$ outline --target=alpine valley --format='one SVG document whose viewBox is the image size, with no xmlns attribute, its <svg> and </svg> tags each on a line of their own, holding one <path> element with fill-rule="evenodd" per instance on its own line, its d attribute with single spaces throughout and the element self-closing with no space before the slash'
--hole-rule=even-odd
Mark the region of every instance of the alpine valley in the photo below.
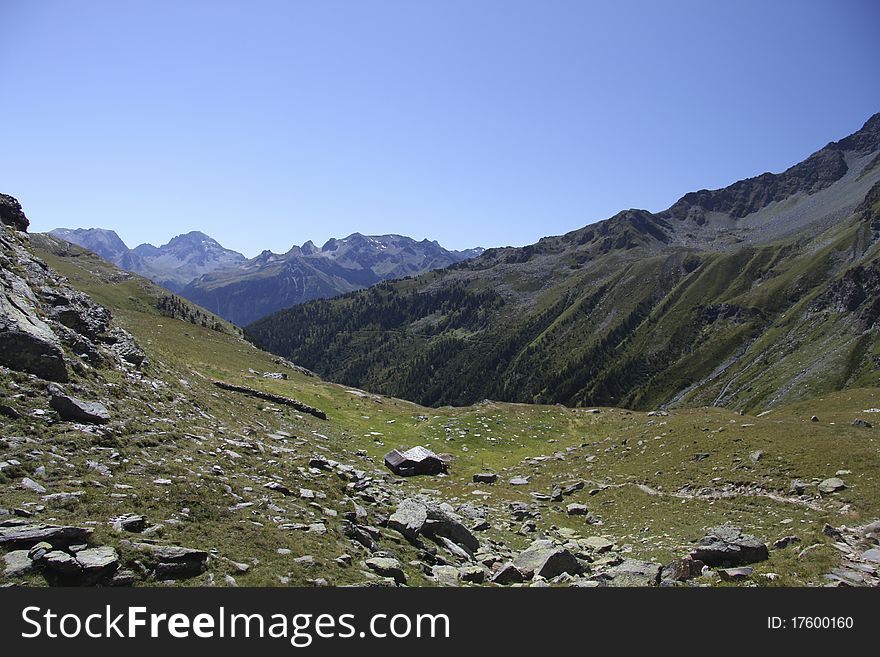
<svg viewBox="0 0 880 657">
<path fill-rule="evenodd" d="M 633 210 L 527 247 L 491 249 L 473 258 L 396 236 L 348 238 L 248 260 L 199 233 L 181 236 L 162 247 L 128 248 L 109 230 L 35 234 L 18 199 L 0 194 L 0 581 L 4 585 L 215 586 L 880 586 L 880 343 L 880 114 L 857 131 L 780 174 L 763 174 L 720 190 L 692 192 L 661 213 Z M 294 304 L 240 329 L 216 313 L 245 323 L 277 303 Z"/>
</svg>

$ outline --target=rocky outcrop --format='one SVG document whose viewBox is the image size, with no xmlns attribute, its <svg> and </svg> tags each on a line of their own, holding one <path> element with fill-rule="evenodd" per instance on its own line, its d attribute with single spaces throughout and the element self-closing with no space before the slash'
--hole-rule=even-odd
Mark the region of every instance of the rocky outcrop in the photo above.
<svg viewBox="0 0 880 657">
<path fill-rule="evenodd" d="M 24 213 L 18 200 L 11 196 L 0 193 L 0 223 L 10 226 L 16 230 L 21 231 L 26 231 L 29 225 L 29 221 Z"/>
<path fill-rule="evenodd" d="M 111 313 L 107 308 L 94 302 L 88 295 L 71 287 L 66 280 L 33 255 L 27 245 L 29 240 L 39 239 L 45 236 L 28 237 L 11 229 L 17 226 L 11 219 L 0 226 L 0 364 L 13 370 L 29 373 L 48 381 L 65 382 L 70 379 L 70 368 L 80 361 L 92 365 L 107 362 L 123 366 L 142 366 L 145 356 L 132 337 L 122 329 L 111 328 Z M 8 214 L 19 204 L 6 200 L 12 198 L 0 194 L 0 206 Z"/>
<path fill-rule="evenodd" d="M 11 292 L 17 287 L 27 287 L 20 279 L 9 271 L 3 271 L 2 276 L 5 289 L 0 294 L 0 364 L 15 370 L 31 373 L 48 380 L 64 382 L 68 380 L 68 374 L 63 352 L 57 335 L 38 315 L 32 303 L 26 297 Z"/>
</svg>

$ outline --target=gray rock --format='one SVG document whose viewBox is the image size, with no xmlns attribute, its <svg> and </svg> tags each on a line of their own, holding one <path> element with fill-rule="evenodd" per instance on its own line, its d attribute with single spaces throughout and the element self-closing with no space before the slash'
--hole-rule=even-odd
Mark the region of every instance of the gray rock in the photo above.
<svg viewBox="0 0 880 657">
<path fill-rule="evenodd" d="M 44 541 L 55 547 L 87 542 L 93 530 L 88 528 L 83 528 L 71 526 L 61 526 L 37 524 L 25 524 L 8 527 L 0 527 L 0 546 L 29 547 Z"/>
<path fill-rule="evenodd" d="M 523 477 L 514 477 L 509 480 L 509 484 L 515 486 L 528 485 L 530 481 L 530 477 Z"/>
<path fill-rule="evenodd" d="M 681 582 L 700 577 L 704 563 L 700 561 L 695 560 L 690 557 L 674 560 L 662 569 L 664 579 Z"/>
<path fill-rule="evenodd" d="M 381 576 L 393 578 L 397 584 L 405 584 L 407 580 L 402 565 L 397 559 L 389 557 L 373 557 L 365 561 L 366 566 Z"/>
<path fill-rule="evenodd" d="M 482 567 L 475 565 L 470 565 L 462 568 L 459 572 L 459 577 L 462 581 L 470 583 L 480 584 L 484 582 L 486 577 L 486 572 Z"/>
<path fill-rule="evenodd" d="M 631 559 L 626 559 L 621 563 L 608 569 L 604 575 L 610 577 L 612 586 L 658 586 L 663 566 L 656 563 Z"/>
<path fill-rule="evenodd" d="M 585 516 L 589 514 L 589 511 L 587 506 L 583 504 L 572 503 L 567 505 L 566 509 L 568 516 Z"/>
<path fill-rule="evenodd" d="M 10 226 L 16 230 L 26 232 L 29 225 L 29 221 L 24 213 L 18 200 L 9 195 L 0 193 L 0 223 Z"/>
<path fill-rule="evenodd" d="M 842 479 L 835 477 L 834 477 L 823 480 L 818 486 L 819 492 L 823 494 L 830 494 L 845 489 L 846 485 Z"/>
<path fill-rule="evenodd" d="M 135 533 L 138 533 L 144 530 L 146 523 L 145 519 L 142 515 L 132 514 L 125 514 L 112 520 L 111 523 L 113 527 L 116 531 L 123 531 Z"/>
<path fill-rule="evenodd" d="M 438 585 L 446 587 L 454 587 L 458 586 L 459 578 L 459 571 L 456 567 L 447 565 L 434 565 L 431 570 L 432 576 L 438 584 Z"/>
<path fill-rule="evenodd" d="M 737 566 L 762 561 L 768 559 L 769 555 L 766 545 L 754 536 L 743 533 L 740 528 L 730 525 L 724 525 L 712 529 L 699 543 L 697 548 L 691 552 L 691 558 L 705 563 L 710 566 Z"/>
<path fill-rule="evenodd" d="M 66 552 L 56 550 L 46 554 L 41 561 L 47 570 L 54 574 L 63 578 L 72 578 L 80 575 L 82 570 L 81 566 L 75 558 Z"/>
<path fill-rule="evenodd" d="M 28 372 L 46 380 L 64 382 L 69 379 L 63 353 L 58 337 L 52 330 L 38 315 L 32 303 L 22 296 L 5 292 L 0 293 L 0 363 L 16 371 Z M 26 287 L 26 283 L 22 282 L 22 286 Z"/>
<path fill-rule="evenodd" d="M 494 473 L 478 473 L 474 474 L 472 479 L 474 483 L 479 483 L 492 484 L 496 483 L 498 479 L 498 475 Z"/>
<path fill-rule="evenodd" d="M 552 541 L 539 539 L 535 541 L 525 550 L 515 557 L 513 563 L 523 576 L 529 579 L 536 575 L 549 579 L 555 577 L 564 572 L 574 575 L 582 573 L 583 568 L 579 561 L 566 549 L 555 545 Z"/>
<path fill-rule="evenodd" d="M 136 367 L 140 367 L 146 360 L 146 355 L 130 333 L 120 328 L 114 328 L 108 332 L 105 341 L 110 343 L 110 347 L 111 351 L 124 361 L 130 363 Z"/>
<path fill-rule="evenodd" d="M 858 418 L 851 422 L 851 426 L 862 428 L 868 428 L 868 429 L 872 428 L 872 424 L 864 419 Z"/>
<path fill-rule="evenodd" d="M 24 576 L 34 571 L 35 565 L 29 555 L 27 550 L 16 550 L 6 553 L 3 557 L 5 565 L 4 572 L 4 577 L 11 578 Z"/>
<path fill-rule="evenodd" d="M 47 489 L 42 485 L 27 477 L 25 477 L 21 480 L 20 484 L 22 488 L 41 494 L 47 493 Z"/>
<path fill-rule="evenodd" d="M 412 540 L 421 532 L 427 520 L 427 508 L 425 504 L 413 499 L 405 499 L 400 503 L 395 511 L 388 520 L 388 527 L 398 531 L 406 537 Z"/>
<path fill-rule="evenodd" d="M 62 420 L 84 423 L 97 424 L 102 424 L 110 421 L 110 413 L 104 405 L 98 402 L 87 402 L 71 396 L 60 394 L 53 394 L 50 401 L 51 407 L 58 413 Z"/>
<path fill-rule="evenodd" d="M 462 519 L 447 505 L 430 505 L 426 511 L 427 519 L 421 531 L 428 536 L 440 536 L 448 538 L 472 554 L 479 550 L 479 541 L 469 529 L 462 523 Z"/>
<path fill-rule="evenodd" d="M 40 561 L 47 553 L 52 551 L 54 547 L 49 543 L 44 541 L 33 545 L 28 551 L 28 557 L 34 561 Z"/>
<path fill-rule="evenodd" d="M 724 569 L 720 569 L 716 571 L 722 580 L 727 581 L 738 581 L 747 579 L 753 574 L 753 567 L 744 567 L 732 568 Z"/>
<path fill-rule="evenodd" d="M 144 553 L 152 566 L 155 578 L 159 580 L 170 579 L 181 579 L 196 576 L 205 570 L 208 554 L 204 551 L 185 547 L 144 543 L 136 543 L 132 546 Z"/>
<path fill-rule="evenodd" d="M 75 558 L 82 571 L 82 585 L 92 585 L 103 579 L 112 575 L 119 568 L 119 558 L 115 549 L 110 546 L 102 546 L 83 550 L 77 553 Z"/>
<path fill-rule="evenodd" d="M 264 484 L 263 485 L 264 488 L 280 493 L 284 496 L 289 496 L 293 494 L 290 489 L 276 481 L 271 481 Z"/>
<path fill-rule="evenodd" d="M 792 535 L 783 537 L 777 540 L 772 544 L 772 548 L 775 550 L 783 549 L 795 543 L 798 543 L 802 540 L 797 536 Z"/>
<path fill-rule="evenodd" d="M 874 563 L 880 564 L 880 548 L 873 548 L 866 551 L 862 554 L 862 559 L 869 562 Z"/>
<path fill-rule="evenodd" d="M 491 577 L 491 581 L 496 584 L 505 585 L 523 582 L 525 579 L 522 572 L 512 563 L 506 563 L 497 570 Z"/>
</svg>

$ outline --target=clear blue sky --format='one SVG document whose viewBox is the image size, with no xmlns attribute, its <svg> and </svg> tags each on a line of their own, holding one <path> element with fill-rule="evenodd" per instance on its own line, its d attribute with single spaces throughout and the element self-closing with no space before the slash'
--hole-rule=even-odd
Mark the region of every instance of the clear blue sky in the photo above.
<svg viewBox="0 0 880 657">
<path fill-rule="evenodd" d="M 436 239 L 448 247 L 522 245 L 608 217 L 623 208 L 664 209 L 688 190 L 719 187 L 766 170 L 781 171 L 827 143 L 857 130 L 880 106 L 880 3 L 870 0 L 603 2 L 544 0 L 374 0 L 125 2 L 0 0 L 0 140 L 0 190 L 20 198 L 36 232 L 61 226 L 114 228 L 131 247 L 146 240 L 158 244 L 179 233 L 197 229 L 248 255 L 351 233 L 399 233 Z"/>
</svg>

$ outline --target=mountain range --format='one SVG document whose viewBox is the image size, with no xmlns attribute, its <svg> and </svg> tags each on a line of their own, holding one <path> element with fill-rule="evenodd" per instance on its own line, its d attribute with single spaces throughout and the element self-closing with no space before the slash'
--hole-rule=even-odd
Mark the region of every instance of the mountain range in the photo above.
<svg viewBox="0 0 880 657">
<path fill-rule="evenodd" d="M 121 268 L 142 275 L 236 324 L 245 325 L 278 310 L 313 299 L 330 297 L 366 287 L 381 281 L 415 275 L 463 261 L 482 253 L 482 248 L 459 251 L 446 250 L 435 241 L 418 241 L 399 235 L 364 236 L 357 232 L 343 239 L 331 239 L 320 248 L 309 241 L 280 255 L 267 250 L 252 259 L 222 246 L 214 239 L 197 231 L 178 236 L 159 247 L 144 243 L 131 250 L 112 229 L 59 229 L 51 231 L 52 235 L 92 251 Z"/>
<path fill-rule="evenodd" d="M 690 192 L 662 213 L 630 208 L 600 222 L 521 248 L 490 249 L 476 258 L 410 279 L 388 282 L 361 291 L 284 310 L 248 326 L 247 335 L 257 344 L 338 382 L 435 406 L 470 404 L 485 398 L 503 401 L 654 408 L 660 405 L 720 405 L 749 410 L 819 395 L 853 385 L 877 383 L 880 358 L 877 324 L 880 310 L 880 117 L 877 113 L 856 133 L 828 145 L 782 173 L 765 173 L 721 189 Z"/>
</svg>

